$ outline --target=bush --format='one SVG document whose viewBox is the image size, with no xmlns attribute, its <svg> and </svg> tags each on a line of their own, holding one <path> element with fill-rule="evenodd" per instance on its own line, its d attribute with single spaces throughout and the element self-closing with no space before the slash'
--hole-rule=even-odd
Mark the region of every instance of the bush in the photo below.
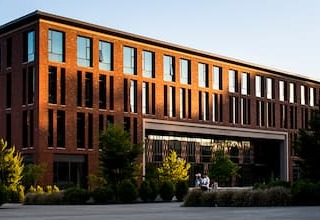
<svg viewBox="0 0 320 220">
<path fill-rule="evenodd" d="M 292 191 L 292 201 L 294 205 L 320 205 L 320 182 L 318 183 L 313 183 L 308 181 L 302 180 L 299 181 L 293 184 Z"/>
<path fill-rule="evenodd" d="M 111 187 L 109 186 L 101 186 L 96 188 L 95 188 L 92 193 L 92 196 L 95 201 L 95 202 L 100 203 L 106 203 L 112 201 L 114 198 L 114 193 Z"/>
<path fill-rule="evenodd" d="M 8 197 L 8 193 L 4 185 L 0 184 L 0 206 L 5 203 L 7 202 Z"/>
<path fill-rule="evenodd" d="M 150 186 L 150 184 L 148 180 L 146 180 L 142 182 L 139 189 L 139 195 L 142 201 L 147 202 L 149 199 L 152 192 L 152 190 Z"/>
<path fill-rule="evenodd" d="M 88 200 L 90 196 L 87 190 L 76 187 L 72 188 L 69 188 L 64 191 L 63 196 L 63 200 L 68 204 L 85 204 L 87 200 Z"/>
<path fill-rule="evenodd" d="M 178 181 L 175 188 L 175 195 L 178 201 L 183 201 L 184 198 L 187 194 L 189 189 L 188 184 L 188 182 L 186 181 Z"/>
<path fill-rule="evenodd" d="M 165 181 L 163 181 L 160 186 L 160 191 L 159 189 L 160 197 L 161 197 L 163 201 L 171 201 L 174 195 L 174 186 L 172 182 L 167 180 Z"/>
<path fill-rule="evenodd" d="M 25 197 L 24 204 L 27 205 L 55 205 L 62 204 L 63 202 L 63 194 L 60 192 L 54 192 L 50 193 L 27 193 Z"/>
<path fill-rule="evenodd" d="M 133 202 L 137 199 L 138 195 L 138 191 L 136 185 L 131 182 L 133 181 L 129 180 L 125 180 L 120 184 L 119 189 L 119 193 L 118 191 L 119 196 L 119 200 L 124 203 L 129 203 Z"/>
<path fill-rule="evenodd" d="M 232 199 L 234 203 L 233 206 L 238 207 L 246 207 L 251 206 L 252 202 L 250 199 L 250 191 L 246 190 L 237 190 L 239 191 L 234 191 L 234 193 Z"/>
<path fill-rule="evenodd" d="M 233 196 L 235 192 L 236 191 L 226 190 L 221 190 L 223 191 L 219 191 L 217 195 L 217 202 L 218 206 L 229 207 L 234 206 Z"/>
<path fill-rule="evenodd" d="M 266 189 L 265 195 L 266 193 L 266 205 L 269 206 L 285 206 L 291 203 L 291 194 L 290 189 L 280 186 L 277 187 L 273 187 L 267 190 Z"/>
<path fill-rule="evenodd" d="M 151 191 L 149 195 L 149 199 L 150 201 L 154 201 L 158 195 L 159 193 L 159 188 L 158 183 L 157 181 L 153 179 L 149 179 L 149 184 Z"/>
<path fill-rule="evenodd" d="M 205 204 L 204 201 L 204 194 L 209 195 L 209 193 L 205 193 L 200 190 L 196 189 L 194 189 L 187 194 L 184 202 L 184 206 L 190 207 L 203 206 L 208 206 L 208 200 L 210 200 L 211 199 L 207 198 Z"/>
</svg>

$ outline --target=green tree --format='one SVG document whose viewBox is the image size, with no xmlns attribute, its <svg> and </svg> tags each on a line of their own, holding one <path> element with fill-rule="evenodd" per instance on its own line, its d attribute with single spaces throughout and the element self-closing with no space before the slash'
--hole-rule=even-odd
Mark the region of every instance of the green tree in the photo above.
<svg viewBox="0 0 320 220">
<path fill-rule="evenodd" d="M 22 174 L 24 167 L 22 162 L 22 158 L 19 152 L 17 152 L 15 147 L 14 146 L 10 147 L 7 146 L 7 142 L 2 139 L 0 139 L 0 184 L 2 184 L 12 195 L 14 194 L 20 197 L 22 197 L 21 193 L 23 192 L 23 187 L 21 183 L 22 178 Z"/>
<path fill-rule="evenodd" d="M 320 181 L 320 161 L 318 157 L 320 154 L 320 112 L 318 108 L 311 115 L 311 119 L 310 119 L 308 128 L 299 130 L 298 137 L 297 141 L 294 146 L 297 153 L 301 159 L 298 163 L 302 169 L 302 178 L 310 180 L 314 182 Z"/>
<path fill-rule="evenodd" d="M 237 176 L 238 174 L 239 166 L 233 162 L 231 160 L 228 156 L 225 155 L 223 151 L 216 151 L 218 152 L 214 152 L 214 153 L 212 161 L 210 168 L 209 173 L 210 178 L 220 183 L 225 184 L 229 181 L 232 176 Z"/>
<path fill-rule="evenodd" d="M 188 172 L 190 168 L 191 165 L 185 161 L 185 160 L 177 156 L 177 154 L 173 149 L 168 156 L 164 159 L 162 167 L 158 168 L 159 178 L 161 182 L 166 181 L 171 181 L 174 185 L 179 181 L 189 180 L 188 179 L 189 177 Z"/>
<path fill-rule="evenodd" d="M 31 185 L 35 187 L 36 186 L 37 186 L 40 180 L 44 175 L 46 171 L 46 166 L 43 164 L 29 164 L 25 166 L 23 172 L 23 176 L 22 180 L 23 184 L 26 188 L 30 188 Z"/>
<path fill-rule="evenodd" d="M 136 177 L 139 167 L 136 162 L 137 158 L 141 154 L 142 150 L 141 145 L 131 145 L 129 132 L 125 131 L 122 126 L 116 125 L 111 125 L 108 130 L 100 134 L 100 140 L 99 144 L 100 148 L 100 159 L 103 176 L 106 178 L 107 182 L 111 184 L 115 188 L 122 182 L 126 179 L 130 179 Z"/>
</svg>

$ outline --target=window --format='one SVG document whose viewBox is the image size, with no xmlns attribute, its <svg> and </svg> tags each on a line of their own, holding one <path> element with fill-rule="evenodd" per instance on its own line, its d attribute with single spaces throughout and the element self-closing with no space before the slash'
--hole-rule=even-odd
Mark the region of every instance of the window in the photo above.
<svg viewBox="0 0 320 220">
<path fill-rule="evenodd" d="M 180 83 L 185 84 L 191 84 L 191 79 L 190 64 L 190 60 L 182 59 L 180 59 Z"/>
<path fill-rule="evenodd" d="M 104 115 L 103 114 L 99 114 L 99 133 L 104 130 Z"/>
<path fill-rule="evenodd" d="M 290 89 L 289 94 L 289 102 L 291 103 L 295 103 L 295 84 L 294 83 L 290 83 L 289 86 L 289 91 Z"/>
<path fill-rule="evenodd" d="M 314 105 L 314 90 L 316 89 L 312 88 L 309 88 L 309 105 L 313 107 Z"/>
<path fill-rule="evenodd" d="M 281 104 L 280 107 L 280 128 L 288 128 L 288 120 L 287 116 L 288 118 L 287 113 L 287 105 L 285 105 Z"/>
<path fill-rule="evenodd" d="M 234 93 L 238 91 L 237 84 L 238 84 L 237 77 L 237 72 L 234 70 L 229 70 L 229 92 L 230 92 Z"/>
<path fill-rule="evenodd" d="M 57 112 L 57 147 L 62 148 L 66 147 L 65 146 L 65 111 L 59 110 Z"/>
<path fill-rule="evenodd" d="M 23 51 L 23 61 L 26 62 L 30 62 L 34 61 L 35 57 L 35 31 L 29 31 L 31 32 L 27 32 L 24 34 Z"/>
<path fill-rule="evenodd" d="M 99 108 L 102 109 L 106 109 L 106 76 L 101 74 L 99 76 Z"/>
<path fill-rule="evenodd" d="M 301 101 L 300 99 L 301 103 L 300 101 L 301 105 L 305 105 L 306 104 L 305 93 L 306 91 L 305 86 L 301 85 L 300 87 Z"/>
<path fill-rule="evenodd" d="M 81 107 L 82 105 L 82 73 L 81 71 L 77 71 L 77 106 Z"/>
<path fill-rule="evenodd" d="M 8 146 L 11 146 L 11 114 L 9 113 L 10 114 L 6 114 L 6 139 Z"/>
<path fill-rule="evenodd" d="M 256 97 L 261 97 L 261 76 L 257 76 L 259 75 L 255 76 L 255 87 Z"/>
<path fill-rule="evenodd" d="M 135 80 L 130 80 L 130 112 L 135 113 L 137 113 L 137 81 Z"/>
<path fill-rule="evenodd" d="M 266 112 L 267 119 L 267 127 L 275 127 L 275 104 L 270 102 L 267 102 L 267 109 L 266 107 L 267 113 Z"/>
<path fill-rule="evenodd" d="M 265 118 L 264 103 L 263 101 L 257 100 L 256 103 L 256 118 L 257 116 L 256 120 L 257 126 L 261 127 L 265 125 Z"/>
<path fill-rule="evenodd" d="M 242 73 L 241 78 L 241 94 L 244 95 L 250 95 L 250 75 L 247 73 Z"/>
<path fill-rule="evenodd" d="M 112 57 L 113 51 L 113 46 L 111 43 L 103 41 L 99 41 L 99 68 L 102 70 L 111 71 L 113 68 L 113 64 L 112 60 L 113 56 Z"/>
<path fill-rule="evenodd" d="M 208 92 L 203 92 L 199 91 L 199 120 L 203 120 L 205 121 L 209 120 L 209 96 Z"/>
<path fill-rule="evenodd" d="M 223 116 L 223 109 L 222 94 L 213 94 L 212 97 L 212 121 L 217 122 L 222 122 Z"/>
<path fill-rule="evenodd" d="M 142 114 L 148 114 L 149 112 L 149 105 L 147 104 L 149 104 L 148 100 L 149 102 L 149 86 L 148 82 L 143 82 L 142 85 Z"/>
<path fill-rule="evenodd" d="M 22 113 L 22 146 L 23 148 L 27 148 L 28 146 L 28 111 L 26 110 L 25 109 Z"/>
<path fill-rule="evenodd" d="M 6 65 L 7 67 L 11 67 L 12 59 L 12 38 L 8 38 L 6 42 L 7 44 L 7 50 L 6 48 L 7 53 L 6 55 L 7 57 L 6 63 L 7 61 Z"/>
<path fill-rule="evenodd" d="M 229 98 L 229 122 L 233 124 L 237 124 L 239 123 L 238 110 L 238 101 L 239 103 L 238 99 L 240 98 L 231 96 Z"/>
<path fill-rule="evenodd" d="M 50 109 L 48 111 L 48 141 L 47 139 L 48 143 L 48 147 L 53 147 L 53 111 L 54 110 Z"/>
<path fill-rule="evenodd" d="M 136 69 L 136 50 L 135 48 L 127 47 L 123 47 L 123 72 L 126 74 L 136 75 L 137 74 Z"/>
<path fill-rule="evenodd" d="M 49 66 L 49 74 L 48 79 L 49 77 L 48 84 L 48 102 L 52 104 L 56 104 L 57 102 L 57 68 L 55 67 Z"/>
<path fill-rule="evenodd" d="M 175 91 L 175 87 L 170 86 L 169 89 L 169 117 L 175 117 L 176 115 L 176 110 L 175 108 L 176 104 Z"/>
<path fill-rule="evenodd" d="M 34 102 L 34 97 L 35 81 L 35 71 L 34 67 L 29 67 L 28 70 L 28 104 L 33 104 Z"/>
<path fill-rule="evenodd" d="M 113 76 L 110 76 L 109 81 L 109 109 L 112 110 L 114 109 L 114 80 Z"/>
<path fill-rule="evenodd" d="M 88 148 L 92 149 L 93 147 L 93 115 L 94 114 L 90 113 L 88 115 Z"/>
<path fill-rule="evenodd" d="M 251 112 L 250 99 L 242 98 L 240 100 L 241 117 L 241 124 L 243 125 L 250 124 L 251 122 Z"/>
<path fill-rule="evenodd" d="M 77 64 L 80 66 L 88 67 L 92 67 L 92 40 L 89 38 L 77 36 Z"/>
<path fill-rule="evenodd" d="M 186 103 L 186 89 L 184 88 L 180 88 L 180 117 L 181 119 L 186 118 L 186 108 L 187 110 L 186 106 L 187 108 Z"/>
<path fill-rule="evenodd" d="M 279 101 L 284 101 L 284 81 L 279 81 Z"/>
<path fill-rule="evenodd" d="M 66 100 L 65 97 L 66 83 L 65 68 L 61 68 L 60 83 L 60 103 L 61 105 L 65 105 L 66 104 L 65 101 Z"/>
<path fill-rule="evenodd" d="M 0 71 L 1 73 L 2 59 L 2 45 L 0 41 Z"/>
<path fill-rule="evenodd" d="M 208 66 L 207 64 L 199 63 L 198 66 L 198 74 L 199 86 L 202 87 L 208 87 L 209 85 L 208 80 L 209 82 L 208 75 Z"/>
<path fill-rule="evenodd" d="M 27 72 L 26 68 L 23 68 L 22 75 L 22 95 L 21 93 L 22 97 L 22 104 L 25 105 L 27 104 L 27 98 L 26 100 L 27 92 Z"/>
<path fill-rule="evenodd" d="M 213 89 L 220 90 L 222 90 L 222 69 L 221 67 L 213 66 Z"/>
<path fill-rule="evenodd" d="M 64 50 L 65 52 L 64 45 L 64 33 L 59 31 L 51 30 L 49 30 L 48 35 L 48 49 L 49 59 L 50 61 L 63 62 L 65 61 Z"/>
<path fill-rule="evenodd" d="M 12 91 L 12 80 L 11 73 L 7 73 L 6 82 L 7 80 L 6 85 L 6 108 L 11 108 Z"/>
<path fill-rule="evenodd" d="M 174 57 L 170 56 L 164 55 L 163 60 L 163 66 L 164 80 L 167 81 L 171 82 L 175 82 L 175 72 Z"/>
<path fill-rule="evenodd" d="M 271 78 L 267 78 L 267 99 L 272 99 L 273 97 L 273 88 L 272 90 L 273 86 L 273 80 Z"/>
<path fill-rule="evenodd" d="M 78 111 L 77 116 L 77 148 L 84 148 L 85 146 L 85 114 L 83 113 L 79 113 Z"/>
<path fill-rule="evenodd" d="M 85 75 L 85 106 L 91 108 L 93 107 L 93 74 L 88 72 Z"/>
<path fill-rule="evenodd" d="M 154 53 L 149 51 L 143 51 L 143 63 L 142 65 L 143 77 L 150 78 L 155 78 L 154 71 Z"/>
</svg>

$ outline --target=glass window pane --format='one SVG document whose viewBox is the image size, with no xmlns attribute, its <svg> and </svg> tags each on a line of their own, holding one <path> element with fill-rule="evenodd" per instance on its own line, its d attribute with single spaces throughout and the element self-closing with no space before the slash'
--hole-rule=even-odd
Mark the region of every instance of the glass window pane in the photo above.
<svg viewBox="0 0 320 220">
<path fill-rule="evenodd" d="M 28 62 L 34 61 L 35 55 L 35 32 L 33 31 L 31 32 L 29 32 L 28 35 Z"/>
<path fill-rule="evenodd" d="M 135 74 L 135 49 L 130 47 L 124 47 L 123 50 L 123 72 L 127 74 Z"/>
<path fill-rule="evenodd" d="M 153 61 L 154 57 L 153 59 L 154 54 L 151 52 L 147 51 L 143 51 L 143 76 L 145 77 L 152 78 L 153 76 Z"/>
<path fill-rule="evenodd" d="M 91 47 L 91 40 L 88 38 L 82 37 L 78 37 L 77 40 L 77 62 L 79 66 L 83 66 L 88 67 L 92 66 Z"/>
<path fill-rule="evenodd" d="M 233 92 L 234 94 L 235 90 L 235 70 L 229 70 L 229 92 Z"/>
<path fill-rule="evenodd" d="M 99 68 L 104 70 L 111 71 L 112 69 L 112 44 L 108 42 L 100 41 L 99 42 Z"/>
<path fill-rule="evenodd" d="M 49 29 L 48 46 L 49 60 L 52 61 L 63 62 L 64 60 L 64 44 L 64 35 L 62 32 L 50 30 Z"/>
<path fill-rule="evenodd" d="M 165 55 L 163 59 L 164 59 L 163 62 L 164 66 L 163 67 L 164 75 L 164 79 L 165 81 L 174 82 L 175 80 L 174 63 L 174 58 L 171 56 L 167 56 Z"/>
<path fill-rule="evenodd" d="M 189 84 L 189 73 L 190 69 L 189 65 L 189 61 L 184 59 L 180 59 L 180 83 L 187 84 Z"/>
</svg>

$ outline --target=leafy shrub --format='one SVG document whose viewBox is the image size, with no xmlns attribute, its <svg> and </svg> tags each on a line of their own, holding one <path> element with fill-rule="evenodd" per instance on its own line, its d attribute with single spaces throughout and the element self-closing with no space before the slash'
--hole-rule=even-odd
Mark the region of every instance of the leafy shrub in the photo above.
<svg viewBox="0 0 320 220">
<path fill-rule="evenodd" d="M 174 186 L 172 182 L 168 180 L 166 180 L 162 182 L 160 186 L 160 191 L 159 189 L 160 197 L 161 197 L 163 201 L 171 201 L 174 195 Z"/>
<path fill-rule="evenodd" d="M 27 205 L 53 205 L 62 204 L 63 202 L 63 194 L 60 192 L 54 192 L 50 193 L 27 193 L 25 197 L 24 204 Z"/>
<path fill-rule="evenodd" d="M 149 200 L 150 196 L 151 192 L 152 194 L 152 188 L 151 190 L 150 184 L 148 180 L 146 180 L 142 182 L 139 189 L 139 195 L 141 199 L 141 200 L 145 202 Z"/>
<path fill-rule="evenodd" d="M 0 207 L 3 203 L 7 202 L 8 197 L 8 193 L 4 185 L 0 184 Z"/>
<path fill-rule="evenodd" d="M 288 205 L 291 201 L 291 194 L 290 189 L 280 186 L 276 187 L 273 187 L 267 190 L 266 189 L 265 195 L 266 193 L 266 205 L 269 206 L 284 206 Z"/>
<path fill-rule="evenodd" d="M 205 204 L 204 201 L 204 194 L 209 195 L 209 193 L 205 193 L 200 190 L 196 189 L 194 189 L 187 194 L 184 202 L 184 206 L 190 207 L 199 206 L 208 206 L 209 200 L 211 200 L 207 198 Z"/>
<path fill-rule="evenodd" d="M 313 183 L 308 181 L 302 180 L 299 181 L 293 184 L 292 191 L 292 201 L 294 205 L 320 205 L 320 182 L 318 183 Z"/>
<path fill-rule="evenodd" d="M 112 201 L 114 197 L 114 193 L 111 187 L 109 186 L 101 186 L 96 188 L 95 188 L 92 193 L 92 196 L 95 201 L 95 202 L 100 203 L 106 203 Z"/>
<path fill-rule="evenodd" d="M 13 203 L 18 203 L 23 202 L 24 198 L 24 187 L 21 185 L 19 185 L 16 190 L 11 189 L 7 190 L 7 196 L 8 202 Z"/>
<path fill-rule="evenodd" d="M 267 186 L 268 186 L 268 188 L 276 187 L 291 188 L 291 183 L 287 181 L 281 180 L 276 180 L 278 181 L 273 181 L 269 182 Z"/>
<path fill-rule="evenodd" d="M 234 192 L 235 191 L 229 190 L 221 190 L 223 191 L 219 191 L 219 193 L 217 195 L 217 200 L 218 206 L 222 206 L 227 207 L 234 206 L 233 196 Z"/>
<path fill-rule="evenodd" d="M 138 196 L 138 192 L 137 188 L 135 184 L 133 184 L 131 180 L 125 180 L 120 184 L 119 189 L 119 193 L 118 191 L 119 196 L 119 200 L 124 203 L 130 203 L 136 200 Z"/>
<path fill-rule="evenodd" d="M 76 187 L 72 188 L 69 188 L 64 191 L 63 199 L 66 203 L 71 204 L 85 204 L 87 200 L 88 200 L 90 196 L 87 190 Z"/>
<path fill-rule="evenodd" d="M 233 206 L 238 207 L 246 207 L 251 206 L 250 193 L 250 191 L 246 190 L 237 190 L 239 191 L 234 191 L 234 193 L 232 199 L 234 203 Z"/>
<path fill-rule="evenodd" d="M 266 204 L 266 199 L 265 190 L 257 189 L 259 190 L 254 190 L 250 191 L 249 197 L 250 195 L 250 206 L 265 206 Z"/>
<path fill-rule="evenodd" d="M 175 195 L 178 201 L 183 201 L 184 198 L 187 194 L 189 189 L 188 186 L 188 182 L 186 181 L 178 181 L 175 188 Z"/>
<path fill-rule="evenodd" d="M 151 191 L 149 195 L 149 198 L 147 198 L 151 201 L 154 201 L 158 195 L 159 193 L 159 188 L 158 181 L 157 181 L 153 179 L 149 179 L 149 184 Z"/>
</svg>

